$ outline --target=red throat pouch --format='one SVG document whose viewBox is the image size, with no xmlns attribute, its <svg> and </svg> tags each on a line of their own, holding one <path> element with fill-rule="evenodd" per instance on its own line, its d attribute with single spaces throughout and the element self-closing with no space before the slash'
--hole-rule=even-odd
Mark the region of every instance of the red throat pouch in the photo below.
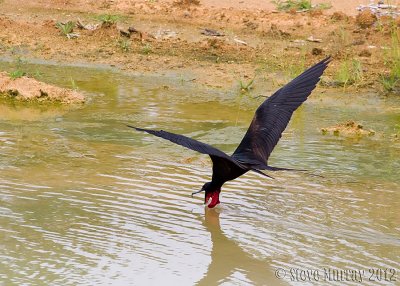
<svg viewBox="0 0 400 286">
<path fill-rule="evenodd" d="M 206 194 L 205 199 L 205 204 L 206 204 L 208 208 L 213 208 L 220 203 L 219 197 L 220 191 L 214 191 Z M 208 201 L 210 203 L 207 205 Z"/>
</svg>

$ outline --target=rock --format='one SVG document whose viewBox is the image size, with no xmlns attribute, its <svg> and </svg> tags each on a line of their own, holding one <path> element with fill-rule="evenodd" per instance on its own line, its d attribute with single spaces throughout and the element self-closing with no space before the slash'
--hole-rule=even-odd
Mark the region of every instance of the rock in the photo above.
<svg viewBox="0 0 400 286">
<path fill-rule="evenodd" d="M 378 1 L 378 4 L 372 3 L 375 1 L 370 1 L 371 3 L 367 5 L 359 5 L 356 10 L 363 11 L 369 11 L 375 15 L 379 17 L 386 16 L 388 16 L 392 18 L 397 18 L 400 14 L 399 9 L 398 11 L 397 6 L 389 4 L 384 4 L 384 1 Z"/>
<path fill-rule="evenodd" d="M 347 122 L 333 126 L 324 128 L 320 128 L 323 135 L 325 135 L 331 133 L 336 136 L 342 135 L 347 136 L 371 136 L 375 135 L 375 131 L 373 130 L 365 130 L 362 125 L 357 123 L 353 121 L 347 121 Z"/>
<path fill-rule="evenodd" d="M 100 26 L 100 24 L 87 24 L 85 25 L 79 18 L 76 23 L 77 27 L 77 28 L 86 30 L 93 31 L 99 28 Z"/>
<path fill-rule="evenodd" d="M 176 38 L 178 34 L 177 32 L 167 29 L 165 30 L 158 30 L 155 35 L 154 35 L 156 39 L 169 39 Z"/>
<path fill-rule="evenodd" d="M 323 51 L 321 48 L 316 48 L 316 47 L 312 49 L 312 55 L 321 55 Z"/>
<path fill-rule="evenodd" d="M 142 33 L 138 30 L 132 26 L 127 27 L 129 28 L 118 26 L 117 27 L 117 28 L 121 36 L 127 37 L 129 38 L 133 35 L 131 34 L 136 34 L 140 36 L 138 37 L 142 37 Z"/>
<path fill-rule="evenodd" d="M 135 33 L 139 33 L 139 31 L 132 26 L 131 25 L 128 29 L 128 32 L 132 34 Z"/>
<path fill-rule="evenodd" d="M 360 58 L 361 57 L 369 57 L 371 56 L 371 52 L 365 49 L 363 50 L 359 53 Z"/>
<path fill-rule="evenodd" d="M 364 10 L 359 13 L 356 18 L 356 23 L 363 29 L 369 28 L 370 27 L 377 21 L 377 17 L 369 10 Z"/>
<path fill-rule="evenodd" d="M 342 12 L 334 12 L 331 17 L 331 19 L 336 21 L 347 20 L 348 18 L 348 16 Z"/>
<path fill-rule="evenodd" d="M 225 35 L 221 32 L 214 30 L 206 28 L 204 28 L 201 32 L 201 34 L 208 36 L 213 36 L 220 37 Z"/>
<path fill-rule="evenodd" d="M 365 40 L 359 39 L 358 39 L 354 41 L 350 44 L 354 46 L 361 45 L 365 44 Z"/>
<path fill-rule="evenodd" d="M 75 39 L 79 37 L 81 35 L 78 33 L 69 33 L 66 35 L 68 39 Z"/>
<path fill-rule="evenodd" d="M 291 34 L 278 28 L 279 27 L 275 24 L 271 24 L 271 25 L 269 33 L 274 36 L 278 36 L 284 38 L 288 38 L 292 35 Z"/>
<path fill-rule="evenodd" d="M 306 41 L 297 39 L 298 40 L 293 40 L 292 42 L 297 45 L 300 46 L 304 46 L 306 43 Z"/>
<path fill-rule="evenodd" d="M 311 35 L 311 36 L 306 39 L 307 41 L 312 42 L 322 43 L 322 39 L 317 38 L 313 38 L 315 37 Z"/>
<path fill-rule="evenodd" d="M 246 27 L 252 30 L 256 30 L 259 26 L 259 24 L 251 21 L 248 21 L 244 23 Z"/>
<path fill-rule="evenodd" d="M 129 38 L 130 37 L 130 33 L 129 30 L 126 30 L 122 28 L 118 28 L 119 32 L 121 36 Z"/>
<path fill-rule="evenodd" d="M 247 42 L 241 40 L 237 38 L 232 39 L 237 43 L 242 45 L 246 45 L 247 46 L 248 45 Z"/>
</svg>

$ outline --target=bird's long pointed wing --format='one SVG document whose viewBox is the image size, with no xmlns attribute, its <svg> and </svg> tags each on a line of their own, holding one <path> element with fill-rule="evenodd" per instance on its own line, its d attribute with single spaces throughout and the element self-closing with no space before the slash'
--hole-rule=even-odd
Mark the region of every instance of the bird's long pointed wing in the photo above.
<svg viewBox="0 0 400 286">
<path fill-rule="evenodd" d="M 286 85 L 278 90 L 261 104 L 257 110 L 253 119 L 244 137 L 232 156 L 234 158 L 242 163 L 247 163 L 256 166 L 258 161 L 262 164 L 267 164 L 267 161 L 273 149 L 281 137 L 282 133 L 288 124 L 294 111 L 305 101 L 315 87 L 324 71 L 327 67 L 330 60 L 330 56 L 305 71 Z"/>
<path fill-rule="evenodd" d="M 244 169 L 244 166 L 227 154 L 220 150 L 210 145 L 182 135 L 176 134 L 161 130 L 160 131 L 138 128 L 133 126 L 127 125 L 129 127 L 141 131 L 146 132 L 153 135 L 170 141 L 174 143 L 195 151 L 209 155 L 214 161 L 213 157 L 221 158 L 227 160 L 232 163 Z"/>
</svg>

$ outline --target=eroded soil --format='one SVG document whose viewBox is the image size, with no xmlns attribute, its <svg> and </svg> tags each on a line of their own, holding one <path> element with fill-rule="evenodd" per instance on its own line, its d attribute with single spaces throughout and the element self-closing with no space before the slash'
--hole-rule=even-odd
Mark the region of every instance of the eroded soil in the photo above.
<svg viewBox="0 0 400 286">
<path fill-rule="evenodd" d="M 0 73 L 0 98 L 4 98 L 12 100 L 41 102 L 46 101 L 69 104 L 77 104 L 85 102 L 85 97 L 80 93 L 78 91 L 54 86 L 39 81 L 33 78 L 30 78 L 25 76 L 13 79 L 5 73 Z"/>
<path fill-rule="evenodd" d="M 200 5 L 187 5 L 170 1 L 92 0 L 41 0 L 21 1 L 5 0 L 0 2 L 0 51 L 3 57 L 19 57 L 57 60 L 62 63 L 79 62 L 108 64 L 129 71 L 141 73 L 172 73 L 201 84 L 224 88 L 254 79 L 254 83 L 270 78 L 272 72 L 279 71 L 281 76 L 274 78 L 276 85 L 282 84 L 312 64 L 328 55 L 333 55 L 333 61 L 324 76 L 323 83 L 328 86 L 361 89 L 366 87 L 382 92 L 381 78 L 389 73 L 395 35 L 399 36 L 399 21 L 384 17 L 365 24 L 370 19 L 356 18 L 356 6 L 366 1 L 335 1 L 331 9 L 310 11 L 301 13 L 277 11 L 269 1 L 200 1 Z M 94 31 L 75 28 L 74 32 L 80 35 L 74 39 L 69 39 L 56 28 L 56 22 L 78 21 L 87 24 L 100 24 L 98 18 L 100 14 L 119 15 L 117 22 L 109 26 L 104 25 Z M 343 72 L 348 62 L 349 69 L 355 60 L 358 64 L 357 79 L 343 80 Z M 223 36 L 202 35 L 204 28 L 219 31 Z M 133 32 L 126 34 L 130 26 Z"/>
</svg>

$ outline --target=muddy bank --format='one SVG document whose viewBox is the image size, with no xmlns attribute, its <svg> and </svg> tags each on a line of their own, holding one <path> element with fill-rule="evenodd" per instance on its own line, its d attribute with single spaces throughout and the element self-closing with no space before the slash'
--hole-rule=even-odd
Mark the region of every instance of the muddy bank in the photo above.
<svg viewBox="0 0 400 286">
<path fill-rule="evenodd" d="M 354 122 L 355 121 L 348 121 L 348 122 L 337 124 L 338 125 L 322 128 L 321 127 L 321 131 L 323 135 L 331 134 L 337 136 L 343 136 L 347 137 L 358 136 L 371 136 L 375 135 L 376 132 L 373 130 L 369 130 L 364 128 L 362 124 Z"/>
<path fill-rule="evenodd" d="M 43 102 L 69 104 L 80 104 L 85 102 L 85 97 L 77 91 L 53 86 L 29 77 L 24 76 L 17 78 L 11 78 L 7 73 L 0 73 L 0 97 L 25 102 L 29 101 L 36 102 Z"/>
<path fill-rule="evenodd" d="M 399 21 L 390 18 L 356 17 L 356 6 L 361 3 L 355 1 L 349 12 L 349 1 L 335 1 L 333 9 L 320 9 L 299 13 L 295 11 L 283 12 L 270 5 L 264 6 L 252 0 L 248 7 L 243 3 L 224 5 L 211 1 L 199 1 L 200 5 L 176 4 L 180 1 L 85 1 L 81 0 L 59 1 L 26 1 L 19 3 L 9 0 L 0 3 L 3 14 L 0 18 L 0 50 L 3 55 L 56 60 L 62 62 L 82 62 L 108 64 L 129 71 L 144 73 L 172 73 L 200 84 L 224 88 L 254 79 L 254 87 L 269 78 L 276 71 L 278 80 L 271 80 L 278 86 L 286 82 L 312 64 L 328 55 L 333 55 L 333 61 L 325 74 L 323 82 L 329 88 L 365 89 L 398 94 L 400 89 L 396 67 L 399 63 L 398 56 Z M 56 27 L 59 22 L 67 23 L 69 20 L 75 24 L 70 37 Z M 78 20 L 89 27 L 98 26 L 98 30 L 83 29 L 77 25 Z M 217 33 L 206 33 L 206 29 Z"/>
</svg>

